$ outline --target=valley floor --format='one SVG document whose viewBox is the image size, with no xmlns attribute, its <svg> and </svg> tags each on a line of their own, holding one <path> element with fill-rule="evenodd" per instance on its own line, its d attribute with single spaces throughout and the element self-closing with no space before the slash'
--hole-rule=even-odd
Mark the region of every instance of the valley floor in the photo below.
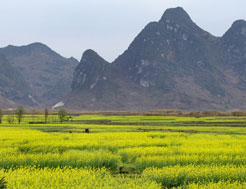
<svg viewBox="0 0 246 189">
<path fill-rule="evenodd" d="M 203 117 L 199 118 L 189 117 L 159 116 L 143 116 L 139 115 L 131 116 L 88 115 L 74 116 L 71 120 L 60 124 L 57 117 L 50 115 L 47 124 L 37 124 L 43 120 L 44 115 L 26 115 L 21 125 L 16 123 L 11 124 L 7 123 L 7 116 L 0 126 L 0 181 L 0 188 L 5 185 L 9 188 L 123 188 L 240 188 L 246 188 L 246 117 Z M 89 133 L 85 133 L 85 129 L 89 129 Z"/>
</svg>

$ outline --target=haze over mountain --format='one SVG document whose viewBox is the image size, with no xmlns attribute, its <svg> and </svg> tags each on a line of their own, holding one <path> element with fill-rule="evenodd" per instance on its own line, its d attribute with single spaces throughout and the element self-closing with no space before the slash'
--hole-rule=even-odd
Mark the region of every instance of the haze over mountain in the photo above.
<svg viewBox="0 0 246 189">
<path fill-rule="evenodd" d="M 55 52 L 45 45 L 40 43 L 34 43 L 29 45 L 19 47 L 13 46 L 9 46 L 0 49 L 0 53 L 4 55 L 8 61 L 8 65 L 11 66 L 22 75 L 23 79 L 17 79 L 18 82 L 14 82 L 16 86 L 15 87 L 16 90 L 20 89 L 25 92 L 25 95 L 30 97 L 34 101 L 36 101 L 36 105 L 49 105 L 55 102 L 69 93 L 71 89 L 72 75 L 73 72 L 78 63 L 77 59 L 71 58 L 68 59 L 61 56 Z M 13 98 L 12 94 L 8 94 L 4 96 L 9 99 Z M 4 74 L 8 75 L 14 75 L 16 74 L 10 71 Z M 20 81 L 25 81 L 25 84 L 20 84 Z M 10 86 L 7 83 L 6 86 Z M 22 104 L 26 104 L 24 101 Z"/>
<path fill-rule="evenodd" d="M 243 20 L 236 21 L 226 33 L 221 37 L 216 37 L 205 31 L 199 27 L 192 21 L 190 17 L 181 7 L 166 10 L 160 21 L 149 23 L 134 40 L 126 51 L 110 64 L 92 50 L 86 51 L 83 56 L 73 75 L 72 92 L 63 99 L 66 108 L 82 110 L 147 110 L 152 109 L 175 108 L 190 110 L 200 110 L 215 109 L 219 110 L 246 109 L 246 87 L 245 83 L 246 79 L 246 22 Z"/>
</svg>

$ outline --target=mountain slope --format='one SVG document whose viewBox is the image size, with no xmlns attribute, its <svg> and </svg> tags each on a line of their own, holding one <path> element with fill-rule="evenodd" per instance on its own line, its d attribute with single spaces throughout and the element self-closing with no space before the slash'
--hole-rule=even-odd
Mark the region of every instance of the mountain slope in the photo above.
<svg viewBox="0 0 246 189">
<path fill-rule="evenodd" d="M 221 74 L 211 62 L 213 61 L 213 57 L 209 56 L 213 53 L 210 49 L 215 46 L 217 39 L 208 33 L 202 30 L 192 22 L 190 18 L 182 8 L 175 9 L 170 9 L 165 12 L 162 18 L 159 22 L 149 24 L 137 37 L 130 46 L 127 51 L 122 54 L 115 62 L 131 79 L 144 87 L 157 87 L 165 91 L 169 91 L 175 88 L 175 84 L 177 80 L 180 81 L 188 77 L 194 78 L 194 85 L 198 85 L 202 88 L 204 88 L 212 93 L 216 93 L 223 96 L 224 90 L 220 87 L 223 77 Z M 203 83 L 204 79 L 208 82 Z"/>
<path fill-rule="evenodd" d="M 12 106 L 16 104 L 35 105 L 35 103 L 30 99 L 31 95 L 31 91 L 23 76 L 14 68 L 11 65 L 8 61 L 4 56 L 0 54 L 0 102 L 0 106 L 5 107 Z"/>
<path fill-rule="evenodd" d="M 17 106 L 18 105 L 14 102 L 9 100 L 2 96 L 0 96 L 0 107 L 3 108 L 13 108 Z"/>
<path fill-rule="evenodd" d="M 236 21 L 223 37 L 216 37 L 198 27 L 191 19 L 190 17 L 181 7 L 166 10 L 161 19 L 157 22 L 152 22 L 145 27 L 130 45 L 128 49 L 111 64 L 107 63 L 95 53 L 88 58 L 86 52 L 74 73 L 73 90 L 64 100 L 65 106 L 72 109 L 107 110 L 142 110 L 170 108 L 176 108 L 188 110 L 205 110 L 209 109 L 228 110 L 239 108 L 246 109 L 246 89 L 245 85 L 246 53 L 246 22 L 242 20 Z M 109 75 L 107 81 L 101 82 L 104 75 Z M 84 76 L 89 74 L 92 79 L 84 80 Z M 94 87 L 95 78 L 100 78 L 96 83 Z M 87 87 L 93 85 L 93 90 Z M 86 90 L 82 86 L 87 86 Z"/>
<path fill-rule="evenodd" d="M 221 39 L 221 45 L 224 53 L 223 56 L 223 61 L 224 65 L 228 70 L 232 70 L 232 72 L 236 73 L 234 76 L 234 82 L 239 81 L 235 83 L 241 88 L 245 90 L 246 90 L 246 38 L 246 21 L 244 20 L 239 20 L 234 22 L 229 30 L 225 33 Z"/>
<path fill-rule="evenodd" d="M 0 49 L 0 53 L 4 54 L 5 56 L 16 70 L 18 70 L 23 76 L 30 88 L 32 93 L 41 104 L 50 104 L 65 96 L 71 90 L 72 74 L 75 67 L 77 66 L 78 62 L 73 58 L 68 59 L 61 56 L 55 52 L 45 45 L 38 43 L 35 43 L 25 46 L 18 47 L 14 46 L 10 46 Z"/>
</svg>

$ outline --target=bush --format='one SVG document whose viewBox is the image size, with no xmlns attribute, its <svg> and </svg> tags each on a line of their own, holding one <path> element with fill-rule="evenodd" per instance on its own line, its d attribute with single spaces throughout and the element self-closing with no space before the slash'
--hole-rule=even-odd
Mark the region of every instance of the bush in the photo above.
<svg viewBox="0 0 246 189">
<path fill-rule="evenodd" d="M 7 120 L 8 123 L 10 124 L 14 123 L 14 116 L 12 115 L 8 115 Z"/>
<path fill-rule="evenodd" d="M 67 116 L 67 111 L 65 109 L 61 109 L 58 113 L 59 118 L 61 123 L 64 121 Z"/>
</svg>

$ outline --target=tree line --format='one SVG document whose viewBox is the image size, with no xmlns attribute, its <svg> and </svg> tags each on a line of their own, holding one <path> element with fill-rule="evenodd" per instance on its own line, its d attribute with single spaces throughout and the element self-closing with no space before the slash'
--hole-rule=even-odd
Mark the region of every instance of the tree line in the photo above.
<svg viewBox="0 0 246 189">
<path fill-rule="evenodd" d="M 23 106 L 19 106 L 14 110 L 13 114 L 6 115 L 7 117 L 6 119 L 9 124 L 14 123 L 15 119 L 15 117 L 17 121 L 20 125 L 23 120 L 24 116 L 26 112 Z M 58 117 L 60 121 L 60 123 L 63 123 L 67 118 L 68 114 L 66 110 L 67 109 L 60 109 L 58 113 Z M 44 123 L 46 124 L 48 121 L 49 114 L 49 110 L 46 108 L 44 111 Z M 2 109 L 0 109 L 0 124 L 3 122 L 3 118 L 5 115 Z"/>
</svg>

